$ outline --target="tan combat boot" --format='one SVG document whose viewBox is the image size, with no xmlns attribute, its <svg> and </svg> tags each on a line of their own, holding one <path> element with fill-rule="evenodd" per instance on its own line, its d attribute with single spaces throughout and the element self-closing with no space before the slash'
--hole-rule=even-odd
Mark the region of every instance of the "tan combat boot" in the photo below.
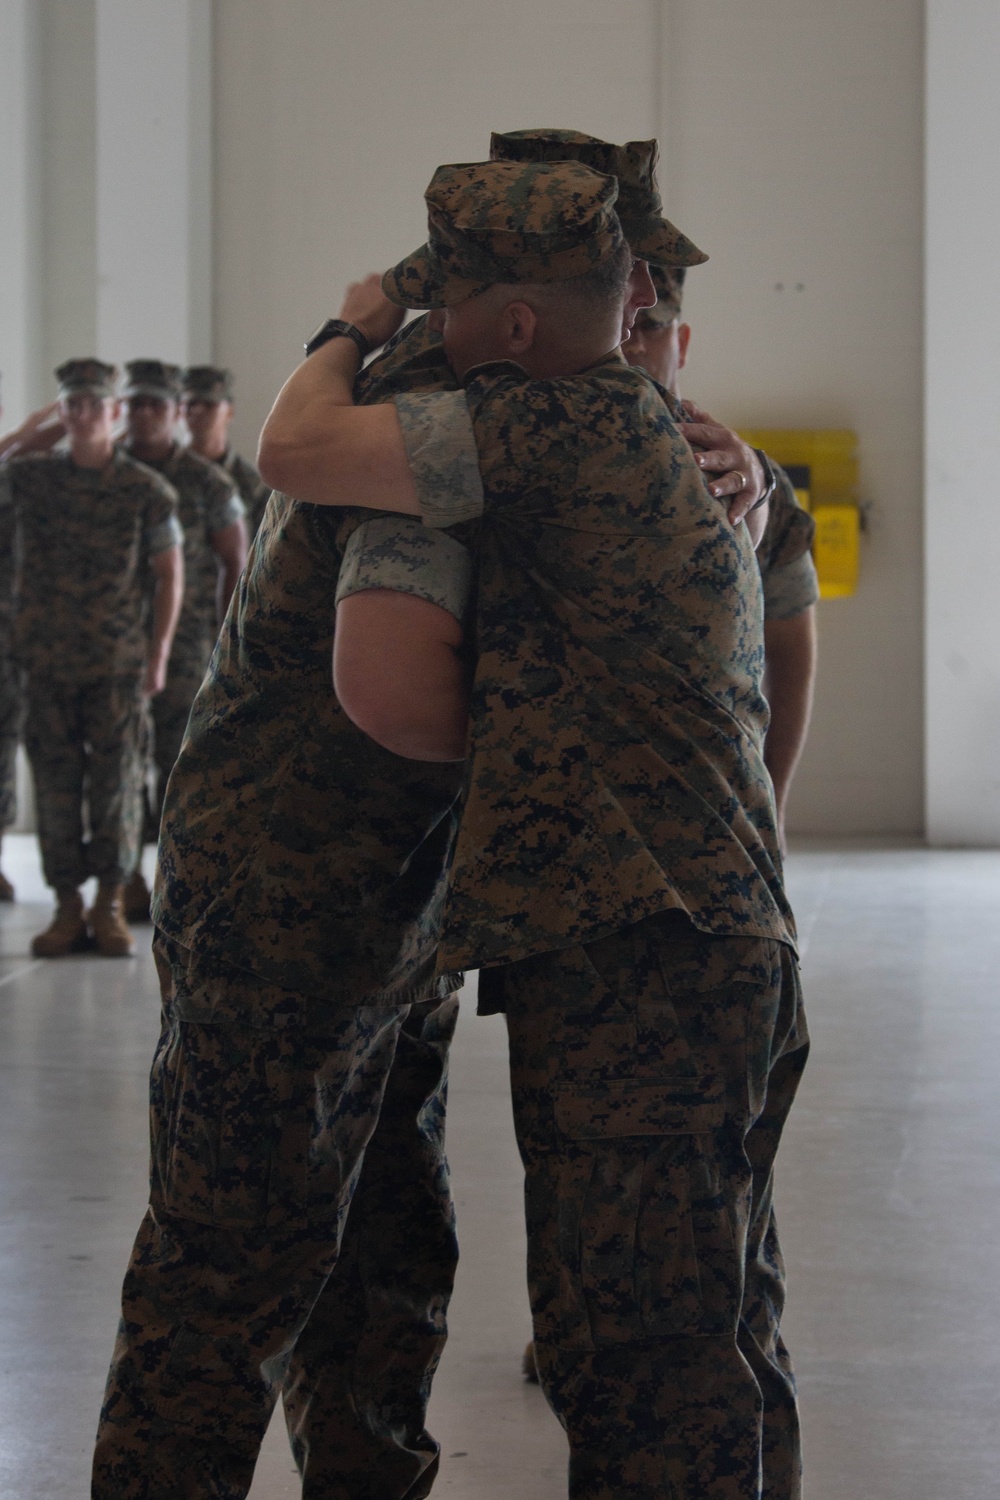
<svg viewBox="0 0 1000 1500">
<path fill-rule="evenodd" d="M 34 938 L 31 945 L 33 956 L 41 958 L 55 958 L 82 951 L 89 945 L 82 898 L 78 890 L 57 891 L 57 910 L 48 928 Z"/>
<path fill-rule="evenodd" d="M 120 884 L 103 884 L 99 885 L 94 906 L 88 914 L 89 925 L 98 953 L 104 956 L 117 957 L 129 957 L 135 953 L 135 942 L 124 918 L 124 886 Z"/>
<path fill-rule="evenodd" d="M 137 869 L 124 888 L 124 912 L 127 921 L 134 923 L 150 923 L 150 891 L 141 870 Z"/>
</svg>

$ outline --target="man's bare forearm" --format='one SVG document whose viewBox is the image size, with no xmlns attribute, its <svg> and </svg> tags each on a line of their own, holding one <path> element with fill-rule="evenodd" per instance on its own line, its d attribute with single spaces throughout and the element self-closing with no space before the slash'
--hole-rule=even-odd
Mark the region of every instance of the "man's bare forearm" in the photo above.
<svg viewBox="0 0 1000 1500">
<path fill-rule="evenodd" d="M 319 349 L 294 372 L 281 391 L 263 428 L 258 451 L 258 467 L 265 482 L 293 498 L 315 504 L 369 508 L 418 515 L 420 510 L 395 407 L 390 404 L 365 407 L 353 406 L 353 381 L 359 366 L 359 352 L 351 340 L 337 337 Z"/>
<path fill-rule="evenodd" d="M 782 828 L 791 782 L 805 743 L 811 714 L 816 666 L 815 607 L 810 608 L 788 619 L 765 621 L 765 693 L 772 713 L 764 750 L 764 759 L 773 781 L 780 824 Z"/>
<path fill-rule="evenodd" d="M 402 757 L 430 762 L 459 760 L 465 756 L 469 701 L 468 670 L 461 654 L 462 630 L 458 621 L 447 611 L 421 597 L 374 588 L 348 597 L 338 605 L 334 647 L 334 685 L 342 707 L 358 728 L 383 747 Z"/>
<path fill-rule="evenodd" d="M 166 670 L 182 607 L 184 583 L 183 559 L 178 546 L 166 554 L 159 554 L 154 561 L 154 578 L 153 613 L 149 659 L 146 682 L 146 691 L 151 694 L 161 691 L 166 679 Z"/>
</svg>

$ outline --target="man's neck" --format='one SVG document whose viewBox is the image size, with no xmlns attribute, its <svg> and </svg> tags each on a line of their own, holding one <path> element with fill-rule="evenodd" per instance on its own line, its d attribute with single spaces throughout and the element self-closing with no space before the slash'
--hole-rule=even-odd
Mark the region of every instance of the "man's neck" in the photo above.
<svg viewBox="0 0 1000 1500">
<path fill-rule="evenodd" d="M 143 444 L 130 437 L 126 437 L 126 446 L 130 454 L 141 462 L 154 463 L 162 462 L 169 458 L 174 446 L 173 439 L 149 444 Z"/>
<path fill-rule="evenodd" d="M 82 468 L 98 470 L 102 469 L 113 459 L 114 445 L 110 434 L 99 438 L 71 440 L 70 455 L 73 463 Z"/>
<path fill-rule="evenodd" d="M 228 452 L 228 444 L 224 439 L 221 444 L 209 442 L 199 444 L 192 441 L 190 445 L 192 451 L 209 461 L 218 464 L 224 460 Z"/>
</svg>

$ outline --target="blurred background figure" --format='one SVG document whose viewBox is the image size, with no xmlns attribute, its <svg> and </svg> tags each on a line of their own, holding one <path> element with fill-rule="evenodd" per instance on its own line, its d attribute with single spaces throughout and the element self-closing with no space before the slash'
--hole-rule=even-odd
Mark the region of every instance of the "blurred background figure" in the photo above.
<svg viewBox="0 0 1000 1500">
<path fill-rule="evenodd" d="M 250 540 L 256 535 L 271 491 L 263 482 L 255 467 L 232 448 L 228 437 L 234 410 L 231 372 L 225 368 L 209 365 L 198 365 L 185 370 L 182 379 L 182 411 L 190 436 L 190 449 L 221 468 L 230 476 L 245 506 L 247 530 Z"/>
<path fill-rule="evenodd" d="M 165 691 L 152 701 L 151 770 L 156 790 L 147 796 L 144 842 L 156 842 L 164 789 L 181 745 L 191 705 L 201 683 L 222 619 L 247 557 L 245 509 L 230 475 L 176 438 L 182 388 L 180 367 L 157 360 L 144 359 L 127 362 L 123 398 L 126 417 L 125 452 L 162 475 L 178 493 L 178 517 L 184 533 L 185 590 Z M 133 922 L 149 919 L 149 890 L 138 868 L 127 890 L 127 912 Z"/>
<path fill-rule="evenodd" d="M 54 424 L 42 413 L 24 425 L 18 453 L 0 467 L 0 512 L 12 537 L 16 533 L 19 568 L 14 631 L 17 654 L 27 673 L 26 746 L 35 781 L 39 839 L 45 878 L 57 895 L 54 920 L 31 943 L 35 957 L 61 957 L 93 943 L 106 956 L 131 956 L 135 946 L 123 915 L 123 892 L 140 856 L 142 745 L 145 699 L 162 691 L 183 588 L 183 567 L 175 492 L 170 485 L 115 447 L 117 369 L 94 358 L 68 360 L 55 371 L 61 389 L 57 416 L 69 442 L 50 453 Z M 99 888 L 93 909 L 85 916 L 81 888 L 89 876 L 96 876 Z M 153 579 L 152 624 L 146 620 L 149 577 Z"/>
</svg>

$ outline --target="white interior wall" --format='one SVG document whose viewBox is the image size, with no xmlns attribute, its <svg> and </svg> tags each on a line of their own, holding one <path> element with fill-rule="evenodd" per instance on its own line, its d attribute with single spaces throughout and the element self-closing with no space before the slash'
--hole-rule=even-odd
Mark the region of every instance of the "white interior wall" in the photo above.
<svg viewBox="0 0 1000 1500">
<path fill-rule="evenodd" d="M 475 159 L 486 150 L 489 130 L 545 123 L 569 125 L 612 139 L 660 134 L 667 210 L 713 257 L 690 276 L 689 310 L 696 332 L 687 390 L 734 424 L 850 426 L 860 433 L 864 494 L 874 505 L 857 597 L 820 605 L 821 672 L 814 728 L 791 803 L 793 831 L 919 833 L 922 825 L 921 404 L 922 0 L 843 0 L 835 7 L 818 0 L 662 0 L 514 0 L 500 9 L 485 0 L 353 0 L 334 6 L 302 0 L 216 0 L 217 185 L 216 353 L 238 376 L 238 442 L 251 451 L 264 413 L 312 327 L 333 311 L 345 280 L 396 258 L 423 238 L 421 190 L 439 161 Z M 802 294 L 774 292 L 778 281 L 806 286 Z"/>
<path fill-rule="evenodd" d="M 873 504 L 856 597 L 819 604 L 820 664 L 814 724 L 791 798 L 788 824 L 793 831 L 917 834 L 922 828 L 921 641 L 922 0 L 754 0 L 668 0 L 665 39 L 664 178 L 669 211 L 713 257 L 689 276 L 686 304 L 694 335 L 684 389 L 733 425 L 847 427 L 859 432 L 863 496 Z"/>
<path fill-rule="evenodd" d="M 612 139 L 651 137 L 657 128 L 657 0 L 457 0 L 347 0 L 334 6 L 312 0 L 216 0 L 216 354 L 236 372 L 237 442 L 249 453 L 278 386 L 301 358 L 303 340 L 337 305 L 345 282 L 400 258 L 426 238 L 423 190 L 438 163 L 483 159 L 491 130 L 564 123 Z"/>
<path fill-rule="evenodd" d="M 927 492 L 926 550 L 927 830 L 934 844 L 1000 845 L 1000 654 L 997 643 L 1000 513 L 994 493 L 994 452 L 1000 396 L 1000 285 L 996 264 L 1000 211 L 997 189 L 997 156 L 1000 143 L 1000 12 L 994 0 L 928 0 L 927 73 Z"/>
<path fill-rule="evenodd" d="M 96 84 L 97 346 L 102 357 L 117 363 L 136 358 L 158 358 L 182 364 L 211 358 L 211 74 L 211 0 L 96 0 Z"/>
<path fill-rule="evenodd" d="M 97 294 L 96 139 L 96 45 L 94 0 L 40 0 L 41 111 L 40 170 L 42 308 L 39 347 L 39 376 L 46 397 L 54 393 L 53 370 L 66 359 L 98 353 L 96 313 Z"/>
<path fill-rule="evenodd" d="M 18 424 L 45 394 L 39 385 L 38 358 L 42 298 L 39 265 L 41 214 L 39 187 L 39 155 L 40 33 L 37 0 L 0 0 L 0 370 L 4 416 L 0 431 Z"/>
</svg>

